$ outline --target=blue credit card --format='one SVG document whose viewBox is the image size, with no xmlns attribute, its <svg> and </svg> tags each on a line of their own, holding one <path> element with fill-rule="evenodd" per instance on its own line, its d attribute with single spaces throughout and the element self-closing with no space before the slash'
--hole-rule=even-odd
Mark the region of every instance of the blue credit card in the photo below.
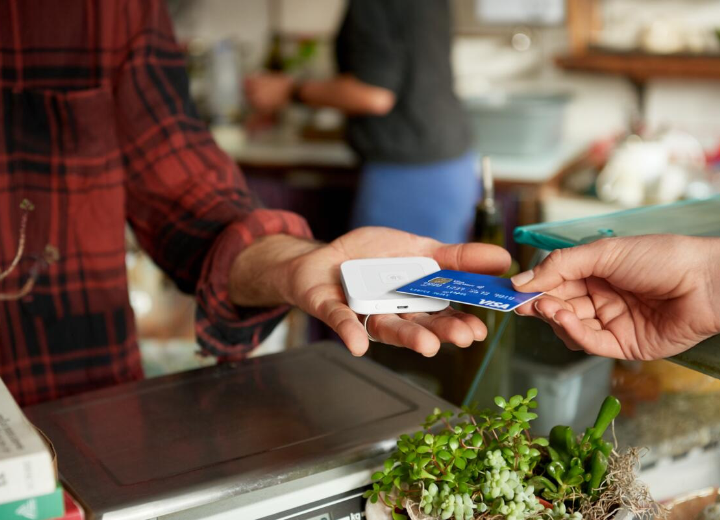
<svg viewBox="0 0 720 520">
<path fill-rule="evenodd" d="M 510 279 L 493 276 L 450 270 L 441 270 L 396 289 L 399 293 L 416 295 L 468 304 L 504 312 L 512 311 L 519 306 L 539 296 L 544 293 L 524 293 L 514 290 Z"/>
</svg>

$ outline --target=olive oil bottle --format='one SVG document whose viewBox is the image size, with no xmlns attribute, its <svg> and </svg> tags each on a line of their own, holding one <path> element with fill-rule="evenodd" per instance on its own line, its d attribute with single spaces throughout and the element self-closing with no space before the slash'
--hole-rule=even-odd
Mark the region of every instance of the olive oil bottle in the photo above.
<svg viewBox="0 0 720 520">
<path fill-rule="evenodd" d="M 482 159 L 482 173 L 483 191 L 481 201 L 477 204 L 473 237 L 473 241 L 497 245 L 502 247 L 506 247 L 505 240 L 505 233 L 502 208 L 499 202 L 495 200 L 494 180 L 492 172 L 491 158 L 485 155 Z"/>
</svg>

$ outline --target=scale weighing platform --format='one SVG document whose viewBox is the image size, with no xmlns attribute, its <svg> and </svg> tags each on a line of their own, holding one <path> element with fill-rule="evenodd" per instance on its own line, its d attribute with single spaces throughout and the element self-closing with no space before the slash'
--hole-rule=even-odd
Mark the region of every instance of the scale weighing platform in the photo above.
<svg viewBox="0 0 720 520">
<path fill-rule="evenodd" d="M 354 358 L 341 344 L 322 343 L 273 355 L 122 385 L 27 408 L 27 417 L 50 438 L 56 448 L 62 483 L 82 502 L 91 520 L 359 520 L 365 517 L 362 494 L 401 434 L 416 431 L 433 408 L 453 408 L 450 404 L 430 394 L 366 358 Z"/>
</svg>

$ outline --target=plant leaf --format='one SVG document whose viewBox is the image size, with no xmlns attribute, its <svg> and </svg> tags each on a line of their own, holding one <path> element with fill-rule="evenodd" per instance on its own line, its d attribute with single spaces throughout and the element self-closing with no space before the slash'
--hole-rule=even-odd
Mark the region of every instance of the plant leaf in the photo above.
<svg viewBox="0 0 720 520">
<path fill-rule="evenodd" d="M 512 414 L 516 417 L 516 418 L 522 421 L 529 421 L 533 420 L 537 418 L 537 414 L 529 412 L 525 412 L 517 411 Z"/>
<path fill-rule="evenodd" d="M 426 470 L 422 470 L 419 474 L 421 478 L 428 479 L 437 480 L 437 477 L 433 475 L 427 471 Z"/>
<path fill-rule="evenodd" d="M 448 451 L 443 450 L 439 452 L 438 451 L 437 457 L 442 460 L 445 461 L 451 460 L 452 456 Z"/>
</svg>

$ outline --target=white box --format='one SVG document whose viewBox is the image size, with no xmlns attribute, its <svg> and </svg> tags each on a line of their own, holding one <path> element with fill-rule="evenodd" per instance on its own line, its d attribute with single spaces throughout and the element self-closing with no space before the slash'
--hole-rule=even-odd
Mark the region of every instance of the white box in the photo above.
<svg viewBox="0 0 720 520">
<path fill-rule="evenodd" d="M 56 487 L 56 476 L 51 453 L 39 433 L 28 421 L 5 385 L 0 378 L 0 504 L 52 493 Z"/>
</svg>

